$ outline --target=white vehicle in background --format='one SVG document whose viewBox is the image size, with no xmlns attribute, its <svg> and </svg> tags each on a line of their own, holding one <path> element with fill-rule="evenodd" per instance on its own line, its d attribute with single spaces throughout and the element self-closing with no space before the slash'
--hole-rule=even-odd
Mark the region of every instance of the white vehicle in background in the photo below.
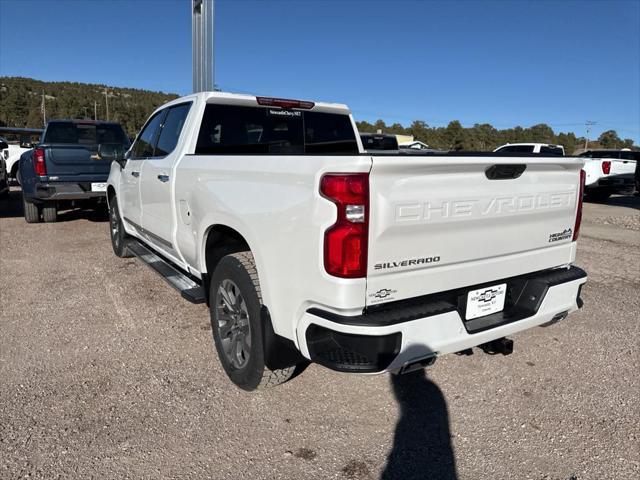
<svg viewBox="0 0 640 480">
<path fill-rule="evenodd" d="M 0 134 L 4 135 L 19 136 L 19 144 L 16 142 L 7 142 L 8 146 L 2 152 L 6 165 L 7 172 L 10 179 L 19 181 L 19 174 L 20 158 L 22 154 L 32 149 L 32 144 L 38 143 L 36 139 L 42 134 L 42 129 L 35 128 L 13 127 L 0 127 Z"/>
<path fill-rule="evenodd" d="M 603 201 L 613 194 L 626 194 L 633 193 L 635 186 L 635 177 L 636 165 L 640 158 L 640 152 L 627 149 L 595 149 L 585 151 L 579 155 L 586 161 L 583 169 L 586 173 L 585 182 L 585 194 L 588 200 L 595 201 Z"/>
<path fill-rule="evenodd" d="M 574 265 L 582 207 L 583 160 L 575 157 L 448 153 L 420 155 L 366 152 L 349 109 L 345 105 L 211 92 L 203 92 L 174 100 L 154 111 L 124 158 L 113 158 L 107 189 L 112 247 L 119 257 L 137 255 L 190 301 L 208 303 L 214 340 L 223 369 L 234 383 L 247 391 L 289 380 L 297 366 L 312 361 L 337 371 L 357 373 L 408 372 L 432 364 L 438 356 L 479 346 L 492 353 L 510 354 L 514 343 L 505 337 L 532 327 L 555 323 L 582 306 L 580 295 L 587 273 Z"/>
<path fill-rule="evenodd" d="M 7 172 L 5 159 L 5 155 L 8 151 L 8 145 L 4 138 L 0 137 L 0 197 L 7 193 L 9 189 Z"/>
<path fill-rule="evenodd" d="M 558 145 L 542 143 L 514 143 L 512 144 L 508 143 L 495 149 L 494 153 L 505 153 L 528 154 L 539 154 L 553 156 L 564 156 L 565 154 L 563 145 Z"/>
<path fill-rule="evenodd" d="M 17 144 L 9 144 L 7 150 L 5 150 L 6 154 L 5 158 L 7 171 L 10 178 L 19 182 L 19 163 L 21 155 L 25 152 L 30 150 L 31 146 L 23 143 L 19 145 Z"/>
</svg>

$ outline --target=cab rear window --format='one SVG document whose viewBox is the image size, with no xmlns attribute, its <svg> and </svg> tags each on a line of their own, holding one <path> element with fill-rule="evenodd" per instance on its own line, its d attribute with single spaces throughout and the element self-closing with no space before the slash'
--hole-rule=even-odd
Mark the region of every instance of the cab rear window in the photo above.
<svg viewBox="0 0 640 480">
<path fill-rule="evenodd" d="M 497 150 L 497 152 L 506 153 L 533 153 L 534 147 L 535 146 L 529 145 L 513 145 L 509 146 L 506 146 L 501 148 Z"/>
<path fill-rule="evenodd" d="M 119 144 L 128 145 L 129 141 L 120 125 L 104 124 L 89 124 L 66 122 L 51 122 L 47 127 L 44 142 L 49 143 L 74 144 L 86 145 L 111 144 Z"/>
<path fill-rule="evenodd" d="M 284 109 L 269 107 L 250 107 L 210 104 L 206 106 L 197 142 L 196 154 L 239 154 L 254 155 L 287 154 L 291 155 L 302 154 L 358 154 L 358 147 L 349 115 Z"/>
<path fill-rule="evenodd" d="M 564 152 L 562 148 L 553 146 L 541 146 L 540 151 L 540 153 L 544 155 L 555 156 L 563 156 Z"/>
</svg>

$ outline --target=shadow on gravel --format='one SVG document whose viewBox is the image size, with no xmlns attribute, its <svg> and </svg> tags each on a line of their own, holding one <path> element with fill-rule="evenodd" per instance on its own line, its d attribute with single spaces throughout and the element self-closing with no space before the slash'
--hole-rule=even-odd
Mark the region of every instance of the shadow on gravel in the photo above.
<svg viewBox="0 0 640 480">
<path fill-rule="evenodd" d="M 79 209 L 63 210 L 59 211 L 57 222 L 65 222 L 84 219 L 94 222 L 105 222 L 109 220 L 106 204 L 94 209 Z M 7 194 L 0 196 L 0 218 L 18 218 L 24 216 L 22 201 L 22 194 L 19 187 L 12 187 L 11 191 Z"/>
<path fill-rule="evenodd" d="M 103 206 L 96 209 L 76 209 L 63 211 L 59 212 L 57 222 L 65 222 L 84 219 L 94 222 L 106 222 L 109 220 L 107 206 Z"/>
<path fill-rule="evenodd" d="M 635 209 L 640 210 L 640 196 L 626 195 L 624 196 L 618 196 L 612 197 L 605 203 L 612 205 L 627 207 Z"/>
<path fill-rule="evenodd" d="M 21 191 L 12 187 L 10 192 L 0 196 L 0 218 L 11 218 L 22 217 L 23 213 Z"/>
<path fill-rule="evenodd" d="M 589 202 L 605 205 L 610 205 L 614 206 L 625 207 L 640 210 L 640 196 L 628 195 L 622 195 L 618 196 L 613 196 L 604 201 L 598 202 Z"/>
<path fill-rule="evenodd" d="M 401 417 L 396 427 L 393 447 L 380 480 L 403 479 L 401 480 L 423 479 L 456 480 L 457 475 L 450 435 L 448 413 L 445 398 L 437 385 L 428 379 L 424 370 L 402 375 L 390 375 L 394 393 L 401 410 Z"/>
</svg>

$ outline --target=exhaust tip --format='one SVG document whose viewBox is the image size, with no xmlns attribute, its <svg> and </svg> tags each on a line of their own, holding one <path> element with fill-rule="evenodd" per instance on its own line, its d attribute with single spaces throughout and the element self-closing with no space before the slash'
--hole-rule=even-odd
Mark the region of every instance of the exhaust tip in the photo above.
<svg viewBox="0 0 640 480">
<path fill-rule="evenodd" d="M 568 311 L 564 311 L 555 315 L 551 320 L 540 325 L 542 327 L 547 327 L 559 322 L 560 321 L 564 320 L 568 315 Z"/>
<path fill-rule="evenodd" d="M 410 361 L 404 364 L 398 372 L 399 375 L 401 375 L 425 368 L 431 366 L 435 363 L 436 359 L 436 354 L 430 354 L 432 355 L 415 360 Z"/>
</svg>

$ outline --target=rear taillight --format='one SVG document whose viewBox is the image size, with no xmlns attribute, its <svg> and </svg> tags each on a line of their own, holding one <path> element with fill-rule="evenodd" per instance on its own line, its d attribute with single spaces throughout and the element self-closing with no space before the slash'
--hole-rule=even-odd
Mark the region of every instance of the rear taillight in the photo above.
<svg viewBox="0 0 640 480">
<path fill-rule="evenodd" d="M 608 175 L 610 173 L 611 165 L 611 161 L 602 161 L 602 163 L 601 165 L 603 173 Z"/>
<path fill-rule="evenodd" d="M 331 275 L 344 278 L 360 278 L 366 276 L 367 270 L 368 234 L 369 210 L 369 173 L 358 173 L 356 174 L 328 174 L 322 177 L 320 184 L 320 191 L 323 196 L 337 205 L 337 220 L 331 227 L 326 230 L 324 238 L 324 262 L 325 270 Z"/>
<path fill-rule="evenodd" d="M 573 234 L 573 241 L 576 241 L 578 239 L 580 228 L 582 216 L 582 212 L 584 191 L 585 179 L 586 175 L 585 171 L 581 169 L 580 172 L 580 182 L 577 203 L 577 207 L 576 216 Z"/>
<path fill-rule="evenodd" d="M 40 148 L 34 149 L 33 158 L 34 167 L 36 175 L 42 176 L 46 176 L 46 171 L 45 154 L 44 149 Z"/>
</svg>

